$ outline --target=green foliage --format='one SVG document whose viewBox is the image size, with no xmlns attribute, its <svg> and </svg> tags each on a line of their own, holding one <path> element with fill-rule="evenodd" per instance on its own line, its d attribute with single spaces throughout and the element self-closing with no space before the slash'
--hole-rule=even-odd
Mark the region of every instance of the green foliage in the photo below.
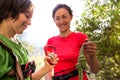
<svg viewBox="0 0 120 80">
<path fill-rule="evenodd" d="M 97 54 L 100 64 L 100 70 L 98 74 L 97 75 L 97 80 L 120 80 L 120 47 L 120 1 L 118 0 L 103 0 L 103 2 L 100 2 L 100 0 L 92 0 L 94 1 L 87 0 L 86 3 L 86 7 L 82 15 L 82 18 L 80 20 L 76 20 L 76 24 L 75 25 L 77 26 L 76 31 L 81 31 L 85 33 L 90 37 L 94 34 L 98 34 L 94 36 L 93 41 L 94 41 L 98 40 L 102 38 L 102 41 L 101 42 L 97 44 L 98 48 L 98 50 Z M 101 34 L 105 35 L 102 37 Z"/>
</svg>

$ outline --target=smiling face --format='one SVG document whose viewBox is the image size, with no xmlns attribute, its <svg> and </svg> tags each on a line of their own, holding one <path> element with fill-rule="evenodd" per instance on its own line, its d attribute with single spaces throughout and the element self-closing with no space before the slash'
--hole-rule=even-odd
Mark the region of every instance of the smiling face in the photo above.
<svg viewBox="0 0 120 80">
<path fill-rule="evenodd" d="M 20 13 L 18 19 L 17 20 L 13 19 L 11 22 L 11 26 L 10 26 L 13 33 L 15 34 L 19 34 L 23 33 L 23 31 L 28 27 L 26 26 L 31 25 L 31 20 L 33 12 L 33 9 L 29 8 L 31 9 L 29 9 L 25 12 L 24 13 Z"/>
<path fill-rule="evenodd" d="M 23 32 L 28 26 L 29 25 L 31 24 L 31 20 L 33 12 L 33 5 L 31 1 L 29 0 L 1 0 L 0 3 L 1 7 L 0 5 L 0 13 L 4 15 L 0 15 L 0 34 L 1 34 L 7 37 L 8 38 L 15 38 L 13 37 L 17 34 L 22 34 Z"/>
<path fill-rule="evenodd" d="M 69 14 L 68 10 L 67 10 L 64 8 L 59 8 L 55 13 L 55 14 L 53 18 L 56 25 L 58 27 L 60 32 L 65 32 L 69 30 L 70 28 L 70 23 L 72 19 L 72 15 Z"/>
</svg>

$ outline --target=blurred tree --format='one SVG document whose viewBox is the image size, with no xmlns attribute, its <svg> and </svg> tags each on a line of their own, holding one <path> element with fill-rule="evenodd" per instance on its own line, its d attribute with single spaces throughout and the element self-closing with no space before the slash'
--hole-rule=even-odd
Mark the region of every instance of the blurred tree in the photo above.
<svg viewBox="0 0 120 80">
<path fill-rule="evenodd" d="M 94 42 L 95 41 L 101 39 L 103 40 L 97 44 L 98 48 L 98 50 L 97 54 L 100 64 L 100 70 L 96 77 L 96 80 L 120 80 L 120 0 L 90 0 L 86 0 L 86 4 L 85 9 L 82 14 L 82 16 L 80 20 L 76 20 L 75 25 L 77 26 L 76 31 L 80 31 L 86 33 L 90 38 L 93 34 L 97 34 L 92 38 Z M 103 36 L 101 35 L 102 33 L 103 35 Z"/>
<path fill-rule="evenodd" d="M 28 42 L 24 40 L 25 34 L 20 34 L 22 35 L 16 35 L 17 38 L 22 44 L 29 52 L 29 56 L 31 56 L 33 53 L 35 49 L 35 46 L 31 43 Z"/>
</svg>

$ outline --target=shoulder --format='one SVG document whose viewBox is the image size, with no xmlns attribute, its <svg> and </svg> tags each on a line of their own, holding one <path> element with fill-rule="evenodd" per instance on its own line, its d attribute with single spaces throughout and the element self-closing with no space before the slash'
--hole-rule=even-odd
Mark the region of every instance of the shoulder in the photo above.
<svg viewBox="0 0 120 80">
<path fill-rule="evenodd" d="M 84 33 L 82 32 L 73 32 L 74 35 L 78 37 L 87 38 L 89 37 Z"/>
<path fill-rule="evenodd" d="M 58 36 L 53 36 L 51 37 L 47 40 L 52 40 L 57 39 L 60 37 Z"/>
<path fill-rule="evenodd" d="M 51 43 L 58 40 L 59 36 L 53 36 L 49 38 L 48 37 L 47 43 Z"/>
</svg>

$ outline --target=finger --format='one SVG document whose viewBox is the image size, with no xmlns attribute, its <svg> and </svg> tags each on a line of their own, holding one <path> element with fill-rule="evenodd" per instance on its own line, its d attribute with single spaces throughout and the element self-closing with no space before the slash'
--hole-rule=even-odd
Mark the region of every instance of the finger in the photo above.
<svg viewBox="0 0 120 80">
<path fill-rule="evenodd" d="M 83 47 L 85 48 L 83 49 L 88 50 L 97 50 L 97 47 L 95 46 L 88 45 Z"/>
<path fill-rule="evenodd" d="M 84 48 L 95 49 L 97 49 L 96 44 L 91 42 L 87 42 L 83 44 Z"/>
<path fill-rule="evenodd" d="M 88 45 L 95 46 L 97 45 L 93 42 L 87 42 L 82 45 L 86 46 Z"/>
<path fill-rule="evenodd" d="M 96 53 L 96 49 L 85 49 L 86 52 L 91 53 Z"/>
<path fill-rule="evenodd" d="M 50 59 L 54 60 L 54 56 L 50 54 L 48 54 L 49 59 Z"/>
<path fill-rule="evenodd" d="M 59 57 L 58 59 L 57 55 L 53 54 L 50 54 L 46 57 L 48 57 L 47 61 L 50 62 L 48 63 L 54 65 L 58 63 Z"/>
</svg>

